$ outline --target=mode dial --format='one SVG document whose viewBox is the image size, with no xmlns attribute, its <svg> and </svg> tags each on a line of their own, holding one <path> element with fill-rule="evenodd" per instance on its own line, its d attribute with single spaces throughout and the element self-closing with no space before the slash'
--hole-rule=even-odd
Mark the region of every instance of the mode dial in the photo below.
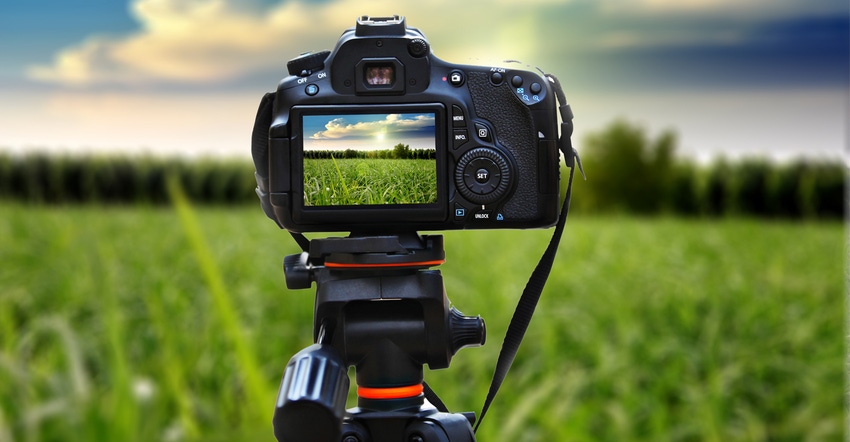
<svg viewBox="0 0 850 442">
<path fill-rule="evenodd" d="M 330 51 L 322 51 L 317 53 L 307 52 L 287 62 L 287 68 L 290 75 L 304 77 L 311 75 L 315 71 L 323 69 L 325 61 L 330 54 Z"/>
</svg>

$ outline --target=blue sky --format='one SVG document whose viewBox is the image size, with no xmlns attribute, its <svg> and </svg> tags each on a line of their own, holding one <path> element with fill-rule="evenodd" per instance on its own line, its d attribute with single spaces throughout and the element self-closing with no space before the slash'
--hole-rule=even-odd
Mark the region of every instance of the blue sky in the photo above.
<svg viewBox="0 0 850 442">
<path fill-rule="evenodd" d="M 575 110 L 578 139 L 620 117 L 644 126 L 652 134 L 671 127 L 679 133 L 681 153 L 705 159 L 715 155 L 759 154 L 785 158 L 797 155 L 834 156 L 842 154 L 847 138 L 849 7 L 845 0 L 549 0 L 431 1 L 427 2 L 340 0 L 307 1 L 167 0 L 33 0 L 0 2 L 0 146 L 17 151 L 36 149 L 75 151 L 95 150 L 240 156 L 249 152 L 248 135 L 259 98 L 285 74 L 285 61 L 307 50 L 331 49 L 340 33 L 362 14 L 402 14 L 428 37 L 437 56 L 453 63 L 490 65 L 514 58 L 560 76 Z"/>
</svg>

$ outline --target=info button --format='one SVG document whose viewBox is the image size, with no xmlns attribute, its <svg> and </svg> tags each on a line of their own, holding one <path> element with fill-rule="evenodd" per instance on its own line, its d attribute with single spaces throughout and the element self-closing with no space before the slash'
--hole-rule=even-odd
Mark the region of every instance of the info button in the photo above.
<svg viewBox="0 0 850 442">
<path fill-rule="evenodd" d="M 469 139 L 468 131 L 464 129 L 457 129 L 453 131 L 453 148 L 456 149 L 466 143 Z"/>
</svg>

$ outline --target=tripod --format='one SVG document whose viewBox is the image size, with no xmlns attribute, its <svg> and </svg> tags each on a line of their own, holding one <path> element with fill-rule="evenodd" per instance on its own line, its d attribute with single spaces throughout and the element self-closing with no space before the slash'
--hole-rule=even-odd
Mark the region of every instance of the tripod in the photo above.
<svg viewBox="0 0 850 442">
<path fill-rule="evenodd" d="M 309 288 L 314 280 L 317 287 L 314 315 L 314 344 L 292 357 L 283 376 L 273 419 L 274 433 L 278 441 L 361 442 L 474 442 L 474 413 L 441 413 L 426 400 L 423 391 L 423 364 L 434 370 L 448 367 L 452 356 L 462 347 L 484 345 L 486 328 L 481 317 L 466 317 L 448 303 L 440 271 L 428 269 L 444 262 L 443 236 L 425 236 L 411 233 L 401 235 L 313 239 L 307 252 L 286 257 L 284 264 L 287 287 L 291 289 Z M 345 404 L 349 388 L 348 369 L 355 366 L 358 398 L 357 407 L 346 411 Z"/>
</svg>

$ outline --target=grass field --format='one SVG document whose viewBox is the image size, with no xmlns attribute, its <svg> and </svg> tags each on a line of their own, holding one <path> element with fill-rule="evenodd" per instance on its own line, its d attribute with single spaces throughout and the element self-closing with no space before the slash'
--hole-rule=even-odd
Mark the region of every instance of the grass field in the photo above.
<svg viewBox="0 0 850 442">
<path fill-rule="evenodd" d="M 405 204 L 431 204 L 437 201 L 435 160 L 391 159 L 309 159 L 304 161 L 304 206 L 362 205 Z"/>
<path fill-rule="evenodd" d="M 844 431 L 845 235 L 842 223 L 781 223 L 737 219 L 700 220 L 577 217 L 570 219 L 555 267 L 516 363 L 477 437 L 481 441 L 838 441 Z M 0 441 L 273 441 L 270 418 L 282 370 L 291 355 L 311 343 L 312 290 L 287 292 L 280 263 L 284 255 L 297 252 L 295 244 L 256 208 L 192 208 L 181 204 L 178 210 L 137 207 L 34 208 L 0 204 Z M 507 323 L 527 278 L 548 241 L 551 231 L 473 231 L 446 233 L 447 262 L 442 268 L 450 300 L 466 314 L 481 314 L 488 323 L 488 344 L 458 352 L 449 370 L 426 371 L 426 379 L 453 411 L 480 410 Z"/>
</svg>

